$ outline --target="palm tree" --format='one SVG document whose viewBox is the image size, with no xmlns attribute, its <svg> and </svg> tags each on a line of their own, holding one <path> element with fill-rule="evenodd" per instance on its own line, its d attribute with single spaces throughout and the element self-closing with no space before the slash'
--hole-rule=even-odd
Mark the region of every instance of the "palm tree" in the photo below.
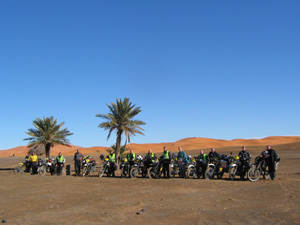
<svg viewBox="0 0 300 225">
<path fill-rule="evenodd" d="M 115 131 L 117 136 L 116 141 L 116 152 L 115 150 L 117 161 L 120 154 L 121 138 L 124 133 L 125 139 L 125 147 L 128 141 L 130 144 L 130 138 L 139 134 L 144 135 L 142 131 L 145 130 L 139 126 L 147 124 L 143 121 L 131 119 L 141 112 L 140 107 L 137 107 L 130 102 L 128 97 L 123 99 L 116 99 L 116 103 L 111 103 L 111 105 L 107 105 L 111 113 L 105 114 L 98 114 L 95 116 L 108 120 L 98 125 L 99 127 L 109 131 L 107 138 L 107 141 L 110 137 L 112 132 Z"/>
<path fill-rule="evenodd" d="M 37 118 L 33 122 L 33 126 L 36 128 L 32 128 L 28 129 L 28 132 L 24 132 L 27 134 L 32 137 L 26 138 L 23 140 L 28 140 L 30 141 L 28 145 L 26 146 L 29 148 L 34 147 L 38 147 L 39 145 L 43 145 L 45 149 L 46 157 L 50 157 L 50 151 L 51 147 L 54 147 L 54 145 L 64 145 L 70 147 L 68 138 L 67 140 L 66 137 L 74 134 L 65 128 L 61 130 L 60 131 L 61 127 L 66 123 L 63 122 L 59 124 L 57 124 L 57 119 L 54 120 L 53 116 L 50 117 Z"/>
<path fill-rule="evenodd" d="M 120 146 L 120 154 L 121 156 L 126 152 L 124 151 L 128 151 L 130 149 L 124 145 L 122 146 Z M 115 153 L 116 151 L 116 144 L 114 144 L 110 147 L 112 148 L 105 151 L 110 152 L 112 149 Z"/>
</svg>

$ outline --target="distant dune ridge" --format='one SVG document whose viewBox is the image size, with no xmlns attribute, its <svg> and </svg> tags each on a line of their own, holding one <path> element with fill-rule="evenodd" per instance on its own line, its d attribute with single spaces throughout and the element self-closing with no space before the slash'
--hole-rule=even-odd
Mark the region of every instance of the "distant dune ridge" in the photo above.
<svg viewBox="0 0 300 225">
<path fill-rule="evenodd" d="M 146 153 L 150 148 L 154 152 L 162 152 L 163 145 L 167 147 L 170 151 L 177 151 L 177 148 L 180 146 L 185 150 L 207 149 L 212 147 L 217 148 L 231 147 L 242 146 L 256 146 L 271 145 L 286 144 L 300 141 L 300 136 L 273 136 L 260 139 L 240 139 L 226 140 L 205 138 L 195 137 L 182 139 L 175 142 L 165 143 L 128 144 L 127 146 L 132 149 L 137 153 Z M 106 150 L 111 147 L 106 147 L 100 146 L 85 148 L 79 146 L 71 145 L 71 147 L 63 146 L 56 146 L 51 149 L 51 155 L 56 155 L 61 152 L 65 155 L 72 155 L 75 153 L 76 149 L 80 148 L 83 154 L 99 152 L 99 153 L 106 153 Z M 0 157 L 6 157 L 11 156 L 14 154 L 17 156 L 24 156 L 27 154 L 28 150 L 27 146 L 20 146 L 18 147 L 0 151 Z"/>
</svg>

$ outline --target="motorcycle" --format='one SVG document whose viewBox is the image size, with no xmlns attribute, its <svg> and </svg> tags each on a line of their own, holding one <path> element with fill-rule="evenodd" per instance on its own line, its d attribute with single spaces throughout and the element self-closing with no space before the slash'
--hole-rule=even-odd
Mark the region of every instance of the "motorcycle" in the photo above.
<svg viewBox="0 0 300 225">
<path fill-rule="evenodd" d="M 196 163 L 196 158 L 194 158 L 196 157 L 192 158 L 190 163 L 188 167 L 187 173 L 187 177 L 190 178 L 195 178 L 196 176 L 196 174 L 199 179 L 199 175 L 198 177 L 196 169 L 197 161 Z"/>
<path fill-rule="evenodd" d="M 143 163 L 143 158 L 140 156 L 138 156 L 134 162 L 134 163 L 131 168 L 130 171 L 130 177 L 133 178 L 137 178 L 140 173 L 142 173 L 142 168 L 145 166 L 144 161 Z M 143 173 L 145 176 L 146 174 Z"/>
<path fill-rule="evenodd" d="M 53 158 L 50 159 L 46 158 L 45 166 L 46 172 L 50 173 L 52 175 L 56 174 L 56 169 L 55 164 L 56 166 L 56 160 Z"/>
<path fill-rule="evenodd" d="M 161 159 L 159 159 L 157 158 L 153 164 L 150 164 L 148 169 L 147 173 L 150 179 L 151 178 L 161 178 L 161 176 L 163 168 L 162 164 Z"/>
<path fill-rule="evenodd" d="M 196 157 L 195 157 L 191 159 L 191 162 L 188 169 L 187 174 L 189 178 L 203 178 L 205 177 L 205 173 L 203 176 L 203 167 L 206 167 L 206 164 L 203 159 L 199 159 Z"/>
<path fill-rule="evenodd" d="M 90 174 L 92 172 L 96 172 L 96 168 L 97 164 L 95 160 L 89 156 L 85 157 L 84 158 L 82 161 L 82 177 L 83 177 Z"/>
<path fill-rule="evenodd" d="M 15 168 L 14 169 L 14 173 L 17 174 L 22 174 L 24 172 L 29 173 L 33 175 L 33 169 L 32 171 L 31 161 L 28 160 L 30 159 L 25 159 L 22 163 L 18 163 L 21 165 Z M 44 176 L 46 172 L 45 167 L 44 158 L 43 160 L 39 159 L 38 160 L 37 165 L 36 163 L 37 169 L 36 174 L 41 174 L 39 175 Z"/>
<path fill-rule="evenodd" d="M 173 162 L 170 166 L 171 172 L 170 170 L 172 177 L 173 175 L 173 179 L 177 174 L 180 178 L 185 178 L 186 176 L 186 166 L 184 162 L 181 158 L 179 159 L 176 157 L 175 157 Z"/>
<path fill-rule="evenodd" d="M 246 164 L 246 160 L 242 158 L 238 157 L 240 156 L 235 156 L 234 159 L 229 167 L 230 167 L 229 172 L 229 179 L 230 179 L 234 180 L 236 175 L 241 176 L 239 177 L 243 180 L 248 173 L 248 169 L 249 169 Z"/>
<path fill-rule="evenodd" d="M 129 174 L 129 165 L 128 160 L 126 157 L 125 159 L 121 159 L 120 169 L 121 171 L 121 178 L 124 177 L 128 176 L 126 175 Z"/>
<path fill-rule="evenodd" d="M 30 163 L 29 158 L 25 158 L 25 160 L 21 163 L 18 164 L 20 165 L 15 168 L 14 169 L 14 174 L 23 174 L 21 173 L 25 172 L 27 173 L 31 171 L 31 161 Z"/>
<path fill-rule="evenodd" d="M 267 166 L 266 159 L 270 156 L 266 153 L 259 156 L 258 155 L 255 159 L 255 161 L 251 166 L 248 172 L 248 177 L 250 181 L 254 182 L 259 180 L 260 179 L 260 175 L 263 175 L 263 179 L 270 179 L 269 167 Z M 277 162 L 275 166 L 275 169 L 276 171 L 279 165 L 279 162 Z"/>
<path fill-rule="evenodd" d="M 224 173 L 223 168 L 221 164 L 221 160 L 214 160 L 209 163 L 205 172 L 205 178 L 208 179 L 213 179 L 216 174 L 217 178 L 217 179 L 221 179 L 222 178 Z"/>
<path fill-rule="evenodd" d="M 46 172 L 46 168 L 45 159 L 40 160 L 39 158 L 37 165 L 38 168 L 37 171 L 41 176 L 45 176 Z"/>
<path fill-rule="evenodd" d="M 116 169 L 116 163 L 111 161 L 110 162 L 108 158 L 105 158 L 102 166 L 99 172 L 99 177 L 102 177 L 106 172 L 107 177 L 109 177 L 113 174 Z"/>
</svg>

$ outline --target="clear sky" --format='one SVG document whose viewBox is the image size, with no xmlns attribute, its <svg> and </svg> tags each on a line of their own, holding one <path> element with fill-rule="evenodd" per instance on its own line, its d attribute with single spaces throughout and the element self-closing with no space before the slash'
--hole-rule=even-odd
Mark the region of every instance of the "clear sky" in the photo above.
<svg viewBox="0 0 300 225">
<path fill-rule="evenodd" d="M 109 146 L 115 142 L 115 134 L 106 142 L 107 132 L 97 127 L 103 120 L 94 116 L 99 113 L 108 113 L 107 103 L 115 102 L 117 98 L 129 97 L 132 102 L 141 107 L 142 112 L 135 118 L 146 122 L 145 135 L 132 138 L 132 143 L 151 143 L 170 142 L 189 137 L 204 137 L 220 139 L 251 138 L 260 138 L 268 136 L 294 135 L 300 136 L 299 102 L 300 96 L 300 1 L 259 0 L 255 1 L 227 1 L 129 0 L 95 1 L 57 0 L 48 1 L 4 0 L 0 3 L 0 98 L 1 102 L 0 117 L 0 149 L 6 149 L 27 144 L 25 131 L 33 127 L 32 122 L 36 117 L 53 116 L 60 122 L 65 121 L 65 127 L 75 134 L 70 137 L 71 144 L 87 147 L 98 146 Z"/>
</svg>

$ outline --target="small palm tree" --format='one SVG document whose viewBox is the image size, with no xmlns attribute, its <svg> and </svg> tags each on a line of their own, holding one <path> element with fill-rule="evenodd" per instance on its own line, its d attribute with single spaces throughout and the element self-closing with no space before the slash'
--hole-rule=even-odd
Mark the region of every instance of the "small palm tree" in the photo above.
<svg viewBox="0 0 300 225">
<path fill-rule="evenodd" d="M 24 132 L 27 134 L 32 137 L 27 138 L 23 139 L 26 140 L 30 141 L 28 145 L 26 146 L 29 148 L 34 147 L 38 147 L 39 145 L 43 145 L 45 149 L 46 157 L 50 157 L 50 151 L 51 147 L 54 147 L 54 145 L 64 145 L 70 147 L 68 138 L 67 140 L 66 137 L 74 134 L 65 128 L 61 130 L 60 131 L 61 128 L 64 124 L 64 122 L 57 124 L 57 119 L 54 120 L 53 116 L 50 117 L 37 118 L 33 121 L 33 125 L 35 128 L 28 129 L 28 132 Z"/>
<path fill-rule="evenodd" d="M 120 146 L 120 154 L 121 156 L 126 152 L 124 151 L 128 151 L 130 149 L 124 145 L 122 146 Z M 112 149 L 115 153 L 116 151 L 116 146 L 114 143 L 111 147 L 111 149 L 106 150 L 109 154 Z"/>
<path fill-rule="evenodd" d="M 120 154 L 121 139 L 123 134 L 125 137 L 125 147 L 128 141 L 130 144 L 130 138 L 138 134 L 144 135 L 143 133 L 144 129 L 139 126 L 147 124 L 143 121 L 131 119 L 141 112 L 140 107 L 137 107 L 130 102 L 128 97 L 123 99 L 116 99 L 116 103 L 111 103 L 111 105 L 107 105 L 111 113 L 105 114 L 98 114 L 95 116 L 108 120 L 98 125 L 99 127 L 109 131 L 107 138 L 107 141 L 110 137 L 112 132 L 115 131 L 117 136 L 116 141 L 116 149 L 115 154 L 116 152 L 117 161 Z"/>
</svg>

